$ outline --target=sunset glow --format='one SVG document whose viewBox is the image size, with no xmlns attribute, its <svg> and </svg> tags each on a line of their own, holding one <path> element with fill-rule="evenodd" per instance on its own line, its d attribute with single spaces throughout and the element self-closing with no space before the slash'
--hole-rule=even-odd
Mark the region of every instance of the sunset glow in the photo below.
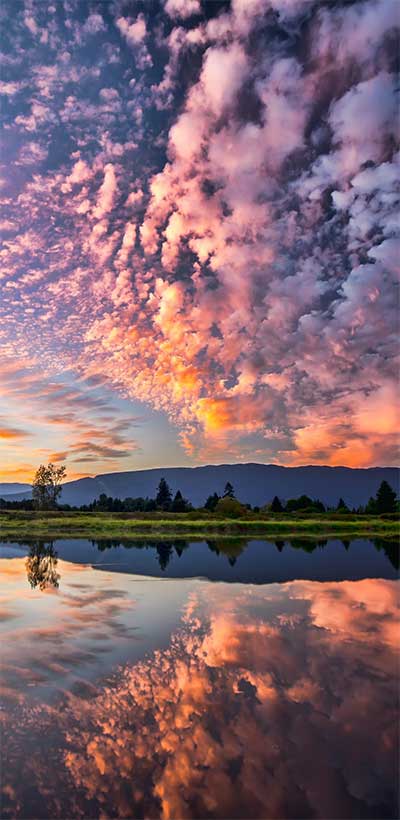
<svg viewBox="0 0 400 820">
<path fill-rule="evenodd" d="M 0 12 L 3 24 L 0 89 L 3 126 L 0 177 L 2 251 L 0 271 L 0 481 L 29 481 L 40 462 L 67 463 L 68 478 L 155 466 L 250 461 L 295 465 L 310 463 L 367 467 L 397 464 L 397 283 L 399 274 L 397 112 L 395 66 L 397 51 L 395 32 L 400 16 L 398 0 L 237 0 L 213 2 L 206 0 L 115 0 L 111 2 L 4 0 Z"/>
</svg>

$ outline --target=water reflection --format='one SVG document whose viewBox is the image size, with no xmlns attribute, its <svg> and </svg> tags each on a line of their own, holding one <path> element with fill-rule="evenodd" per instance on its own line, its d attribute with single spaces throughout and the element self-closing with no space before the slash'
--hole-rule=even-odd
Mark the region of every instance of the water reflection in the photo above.
<svg viewBox="0 0 400 820">
<path fill-rule="evenodd" d="M 373 541 L 375 547 L 378 551 L 382 550 L 396 570 L 399 570 L 400 566 L 400 555 L 399 544 L 398 540 L 377 539 L 376 537 Z"/>
<path fill-rule="evenodd" d="M 162 570 L 166 570 L 174 553 L 179 557 L 196 542 L 189 542 L 182 539 L 155 541 L 149 540 L 138 542 L 131 539 L 102 539 L 90 541 L 101 551 L 121 547 L 128 549 L 134 548 L 139 549 L 151 548 L 156 550 L 158 557 L 158 562 Z M 247 550 L 252 542 L 242 537 L 225 537 L 220 539 L 208 539 L 204 542 L 212 553 L 227 557 L 233 566 L 237 558 Z M 257 542 L 268 544 L 273 543 L 279 553 L 286 547 L 299 550 L 312 554 L 317 548 L 322 549 L 328 545 L 328 539 L 317 539 L 293 538 L 289 540 L 277 540 L 273 542 Z M 383 551 L 395 569 L 399 570 L 399 545 L 397 540 L 383 539 L 372 539 L 369 543 L 373 544 L 378 551 Z M 355 540 L 340 540 L 347 552 Z"/>
<path fill-rule="evenodd" d="M 48 543 L 46 542 L 36 541 L 29 546 L 29 554 L 26 560 L 26 569 L 28 582 L 33 589 L 38 588 L 42 591 L 49 588 L 59 588 L 60 575 L 57 571 L 58 555 L 54 548 L 53 542 Z"/>
<path fill-rule="evenodd" d="M 376 578 L 356 582 L 326 583 L 299 581 L 265 587 L 191 582 L 179 622 L 166 645 L 111 670 L 88 699 L 65 689 L 57 706 L 19 707 L 5 714 L 3 818 L 30 817 L 227 818 L 397 818 L 397 680 L 398 620 L 396 582 Z M 147 583 L 141 595 L 159 603 L 169 583 Z M 149 621 L 147 638 L 157 627 Z M 91 572 L 86 570 L 86 585 L 90 587 Z M 50 779 L 47 760 L 53 760 Z"/>
<path fill-rule="evenodd" d="M 32 588 L 41 590 L 58 589 L 60 582 L 58 555 L 65 559 L 110 568 L 117 571 L 172 577 L 206 577 L 210 579 L 249 583 L 270 583 L 303 578 L 318 580 L 344 580 L 375 576 L 396 578 L 399 565 L 399 546 L 397 542 L 378 538 L 372 541 L 311 539 L 300 538 L 271 542 L 232 537 L 196 542 L 181 540 L 153 540 L 139 541 L 112 539 L 46 542 L 38 540 L 30 543 L 26 564 L 28 582 Z"/>
</svg>

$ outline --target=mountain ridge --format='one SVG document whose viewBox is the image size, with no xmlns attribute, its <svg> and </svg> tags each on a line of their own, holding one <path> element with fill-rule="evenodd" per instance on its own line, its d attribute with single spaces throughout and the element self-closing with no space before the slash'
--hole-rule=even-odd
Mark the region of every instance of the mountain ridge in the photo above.
<svg viewBox="0 0 400 820">
<path fill-rule="evenodd" d="M 371 495 L 375 495 L 381 481 L 386 480 L 397 492 L 399 488 L 399 467 L 380 467 L 354 468 L 341 466 L 307 465 L 296 467 L 249 462 L 188 467 L 169 467 L 101 474 L 91 477 L 85 477 L 64 484 L 60 503 L 75 505 L 89 504 L 103 492 L 114 497 L 154 497 L 160 478 L 165 477 L 173 492 L 180 488 L 183 495 L 196 506 L 202 506 L 210 493 L 217 492 L 221 495 L 228 480 L 232 483 L 237 497 L 243 502 L 261 506 L 277 495 L 283 500 L 305 494 L 331 505 L 335 504 L 341 496 L 350 507 L 366 503 Z M 31 496 L 31 492 L 6 493 L 8 500 L 22 500 Z"/>
<path fill-rule="evenodd" d="M 24 492 L 30 489 L 30 484 L 26 482 L 0 482 L 0 498 L 2 494 L 6 495 Z"/>
</svg>

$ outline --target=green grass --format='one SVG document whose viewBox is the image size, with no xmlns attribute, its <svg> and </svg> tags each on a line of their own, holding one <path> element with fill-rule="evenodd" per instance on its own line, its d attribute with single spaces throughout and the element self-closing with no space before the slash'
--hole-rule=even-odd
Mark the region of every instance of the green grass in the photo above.
<svg viewBox="0 0 400 820">
<path fill-rule="evenodd" d="M 0 516 L 0 539 L 21 538 L 33 539 L 38 538 L 54 539 L 63 537 L 106 538 L 139 538 L 155 536 L 159 539 L 192 536 L 198 538 L 214 535 L 221 536 L 240 535 L 244 537 L 259 537 L 267 539 L 308 536 L 313 537 L 345 537 L 396 538 L 400 534 L 399 521 L 393 516 L 366 516 L 331 514 L 309 516 L 280 514 L 266 516 L 251 514 L 238 518 L 219 518 L 213 515 L 194 512 L 186 514 L 151 513 L 101 513 L 1 511 Z"/>
</svg>

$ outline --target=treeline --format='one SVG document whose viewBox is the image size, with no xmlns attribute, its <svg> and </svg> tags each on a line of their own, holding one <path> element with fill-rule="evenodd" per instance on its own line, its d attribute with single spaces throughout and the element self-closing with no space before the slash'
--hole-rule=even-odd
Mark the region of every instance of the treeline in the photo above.
<svg viewBox="0 0 400 820">
<path fill-rule="evenodd" d="M 296 499 L 289 499 L 285 504 L 275 495 L 270 505 L 263 509 L 276 513 L 284 512 L 289 513 L 301 512 L 304 513 L 322 513 L 327 512 L 377 515 L 396 512 L 398 504 L 395 492 L 386 481 L 382 481 L 375 497 L 371 497 L 366 505 L 355 508 L 349 508 L 343 498 L 340 498 L 336 506 L 326 506 L 319 499 L 314 500 L 306 495 L 302 495 Z"/>
<path fill-rule="evenodd" d="M 242 503 L 235 496 L 234 488 L 230 482 L 227 483 L 222 496 L 215 492 L 208 496 L 203 506 L 197 509 L 222 516 L 239 517 L 249 512 L 268 514 L 316 514 L 329 513 L 369 515 L 394 514 L 398 509 L 398 503 L 395 492 L 386 481 L 382 481 L 375 497 L 371 497 L 366 505 L 350 509 L 341 497 L 335 506 L 326 506 L 318 499 L 313 499 L 304 494 L 296 498 L 289 499 L 285 502 L 276 495 L 262 507 Z M 190 502 L 184 498 L 180 490 L 173 494 L 165 478 L 161 478 L 154 498 L 140 497 L 120 499 L 108 496 L 104 493 L 91 503 L 77 507 L 65 504 L 56 504 L 57 509 L 67 511 L 127 513 L 165 512 L 174 513 L 186 513 L 195 510 Z M 43 503 L 39 507 L 34 498 L 20 501 L 7 501 L 7 498 L 0 498 L 0 509 L 14 510 L 26 510 L 43 509 Z"/>
<path fill-rule="evenodd" d="M 80 508 L 82 511 L 105 512 L 141 512 L 164 511 L 177 513 L 188 512 L 193 509 L 192 505 L 183 497 L 180 489 L 173 495 L 169 486 L 164 478 L 161 478 L 155 498 L 143 497 L 134 498 L 130 497 L 123 499 L 115 498 L 102 494 L 93 502 Z"/>
</svg>

